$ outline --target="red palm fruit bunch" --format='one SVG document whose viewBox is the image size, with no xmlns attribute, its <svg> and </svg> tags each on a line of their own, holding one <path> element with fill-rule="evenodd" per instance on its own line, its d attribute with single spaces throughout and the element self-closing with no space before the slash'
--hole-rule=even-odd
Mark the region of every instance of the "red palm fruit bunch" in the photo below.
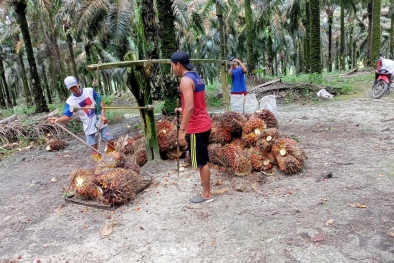
<svg viewBox="0 0 394 263">
<path fill-rule="evenodd" d="M 141 167 L 147 163 L 147 158 L 146 149 L 144 148 L 142 148 L 135 152 L 135 154 L 133 156 L 135 163 L 140 167 Z"/>
<path fill-rule="evenodd" d="M 208 151 L 209 159 L 211 163 L 223 166 L 225 166 L 225 162 L 224 164 L 219 157 L 221 153 L 222 146 L 219 144 L 215 143 L 213 144 L 209 144 L 208 147 Z M 190 160 L 190 157 L 189 158 Z"/>
<path fill-rule="evenodd" d="M 261 171 L 263 168 L 263 160 L 262 155 L 259 150 L 255 145 L 254 147 L 252 147 L 244 149 L 244 151 L 249 160 L 253 170 L 256 171 Z"/>
<path fill-rule="evenodd" d="M 77 195 L 84 199 L 89 199 L 96 198 L 98 195 L 98 191 L 96 186 L 94 182 L 94 169 L 85 170 L 81 169 L 74 171 L 70 174 L 71 186 L 75 191 Z"/>
<path fill-rule="evenodd" d="M 261 153 L 267 153 L 271 151 L 271 149 L 272 145 L 276 142 L 279 137 L 279 130 L 275 128 L 269 128 L 271 129 L 266 129 L 260 132 L 261 133 L 257 136 L 258 138 L 256 144 L 256 145 Z"/>
<path fill-rule="evenodd" d="M 47 145 L 46 148 L 47 151 L 56 151 L 65 148 L 66 144 L 66 142 L 62 140 L 54 139 L 49 139 L 51 140 L 45 139 Z"/>
<path fill-rule="evenodd" d="M 257 141 L 257 137 L 261 132 L 261 131 L 265 129 L 265 124 L 263 120 L 256 118 L 250 118 L 244 125 L 242 129 L 243 129 L 242 135 L 242 139 L 245 143 L 247 147 L 254 146 Z"/>
<path fill-rule="evenodd" d="M 141 170 L 140 166 L 138 166 L 135 162 L 134 157 L 130 156 L 125 156 L 125 163 L 123 168 L 129 170 L 131 170 L 139 174 L 140 174 L 140 170 Z"/>
<path fill-rule="evenodd" d="M 276 163 L 276 160 L 272 152 L 266 152 L 268 153 L 263 153 L 261 156 L 263 165 L 262 166 L 262 171 L 267 171 L 272 169 Z"/>
<path fill-rule="evenodd" d="M 230 111 L 222 114 L 219 121 L 219 126 L 224 128 L 226 131 L 230 133 L 232 137 L 240 137 L 242 133 L 242 128 L 245 123 L 246 123 L 247 119 L 241 114 L 237 112 L 235 112 Z"/>
<path fill-rule="evenodd" d="M 266 129 L 273 128 L 279 129 L 279 123 L 277 119 L 274 114 L 270 111 L 266 109 L 261 110 L 263 111 L 259 111 L 255 112 L 252 114 L 253 118 L 258 118 L 264 121 L 265 125 L 266 124 Z"/>
<path fill-rule="evenodd" d="M 241 150 L 244 150 L 245 148 L 245 143 L 242 139 L 238 138 L 236 138 L 232 140 L 230 144 L 235 146 Z"/>
<path fill-rule="evenodd" d="M 229 144 L 224 145 L 226 146 L 221 147 L 218 153 L 219 153 L 218 160 L 219 158 L 221 162 L 225 164 L 224 166 L 230 168 L 232 172 L 233 171 L 235 175 L 240 176 L 244 176 L 250 174 L 252 168 L 249 161 L 244 152 L 237 147 L 233 145 Z"/>
<path fill-rule="evenodd" d="M 229 142 L 231 142 L 232 138 L 232 137 L 229 131 L 225 127 L 221 126 L 220 117 L 222 115 L 213 115 L 211 119 L 212 123 L 211 131 L 210 134 L 209 139 L 209 143 L 218 143 L 223 145 Z"/>
<path fill-rule="evenodd" d="M 102 156 L 102 157 L 98 162 L 95 169 L 110 168 L 124 167 L 125 160 L 125 156 L 123 153 L 115 151 L 114 151 L 107 154 Z"/>
<path fill-rule="evenodd" d="M 301 171 L 304 165 L 307 158 L 304 151 L 299 147 L 296 141 L 290 138 L 280 137 L 276 143 L 272 147 L 272 152 L 274 155 L 280 169 L 286 173 L 293 173 Z"/>
<path fill-rule="evenodd" d="M 161 120 L 156 123 L 156 131 L 158 140 L 159 148 L 160 151 L 164 152 L 174 147 L 173 143 L 170 143 L 169 136 L 171 131 L 174 130 L 175 126 L 174 124 L 167 120 Z M 176 129 L 175 130 L 175 136 L 176 136 Z M 175 137 L 175 141 L 176 141 L 176 137 Z"/>
<path fill-rule="evenodd" d="M 139 175 L 133 171 L 120 168 L 107 169 L 107 173 L 95 178 L 95 183 L 99 192 L 97 199 L 105 204 L 111 204 L 116 205 L 125 203 L 136 196 L 137 191 L 140 185 L 141 179 Z"/>
<path fill-rule="evenodd" d="M 134 154 L 136 148 L 138 148 L 138 145 L 142 143 L 140 142 L 143 142 L 144 138 L 145 137 L 141 134 L 134 137 L 130 138 L 127 139 L 127 144 L 122 147 L 121 151 L 126 155 L 130 155 Z"/>
</svg>

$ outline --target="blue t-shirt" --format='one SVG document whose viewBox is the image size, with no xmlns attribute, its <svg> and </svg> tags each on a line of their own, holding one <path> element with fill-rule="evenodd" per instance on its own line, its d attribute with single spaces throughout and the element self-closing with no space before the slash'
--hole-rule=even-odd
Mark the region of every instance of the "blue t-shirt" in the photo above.
<svg viewBox="0 0 394 263">
<path fill-rule="evenodd" d="M 239 66 L 235 69 L 233 69 L 232 74 L 232 92 L 243 92 L 247 90 L 246 85 L 245 76 L 244 78 L 245 72 L 244 73 L 241 66 Z"/>
</svg>

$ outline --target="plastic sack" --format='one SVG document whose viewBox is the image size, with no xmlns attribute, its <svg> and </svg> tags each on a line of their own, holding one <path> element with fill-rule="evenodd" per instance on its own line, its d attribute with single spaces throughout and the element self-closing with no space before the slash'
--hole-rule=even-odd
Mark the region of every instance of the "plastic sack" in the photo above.
<svg viewBox="0 0 394 263">
<path fill-rule="evenodd" d="M 257 99 L 255 94 L 248 94 L 245 96 L 244 107 L 244 113 L 246 114 L 250 114 L 254 113 L 254 112 L 259 110 L 259 103 Z"/>
<path fill-rule="evenodd" d="M 238 112 L 239 113 L 243 114 L 244 106 L 244 95 L 240 95 L 230 94 L 230 111 Z"/>
<path fill-rule="evenodd" d="M 324 89 L 321 89 L 320 91 L 315 94 L 320 98 L 329 99 L 331 99 L 335 96 L 329 93 Z"/>
<path fill-rule="evenodd" d="M 261 110 L 266 109 L 270 111 L 274 114 L 274 116 L 278 118 L 277 106 L 276 101 L 275 95 L 267 95 L 260 99 L 259 104 L 260 104 L 259 109 Z"/>
</svg>

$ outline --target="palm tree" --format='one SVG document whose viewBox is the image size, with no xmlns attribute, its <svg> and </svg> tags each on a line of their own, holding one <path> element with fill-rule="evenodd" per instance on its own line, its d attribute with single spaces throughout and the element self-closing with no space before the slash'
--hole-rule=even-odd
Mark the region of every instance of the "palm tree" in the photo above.
<svg viewBox="0 0 394 263">
<path fill-rule="evenodd" d="M 311 16 L 310 25 L 311 40 L 310 45 L 310 57 L 311 73 L 316 73 L 321 74 L 322 72 L 321 59 L 321 49 L 320 26 L 320 4 L 319 0 L 310 0 L 310 12 Z"/>
<path fill-rule="evenodd" d="M 372 17 L 372 41 L 371 58 L 378 58 L 379 56 L 381 44 L 381 24 L 380 20 L 381 14 L 381 0 L 373 0 Z"/>
<path fill-rule="evenodd" d="M 48 112 L 49 110 L 44 96 L 39 77 L 37 69 L 36 61 L 34 55 L 33 47 L 31 41 L 29 29 L 26 17 L 27 0 L 7 0 L 7 3 L 13 7 L 17 16 L 17 20 L 21 30 L 25 45 L 28 60 L 30 68 L 30 74 L 32 79 L 34 98 L 36 108 L 35 112 L 39 113 L 44 112 Z"/>
</svg>

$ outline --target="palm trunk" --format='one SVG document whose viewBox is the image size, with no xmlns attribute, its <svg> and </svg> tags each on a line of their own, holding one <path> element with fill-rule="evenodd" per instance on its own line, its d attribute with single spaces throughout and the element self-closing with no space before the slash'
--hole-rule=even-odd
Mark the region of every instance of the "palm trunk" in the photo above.
<svg viewBox="0 0 394 263">
<path fill-rule="evenodd" d="M 330 12 L 328 15 L 328 66 L 328 72 L 332 72 L 332 61 L 333 63 L 332 56 L 332 34 L 333 16 L 333 12 Z"/>
<path fill-rule="evenodd" d="M 381 15 L 381 0 L 373 0 L 372 19 L 372 44 L 371 55 L 371 59 L 379 58 L 379 56 L 381 45 L 381 23 L 380 19 Z"/>
<path fill-rule="evenodd" d="M 310 7 L 309 0 L 306 4 L 306 9 L 305 7 L 306 13 L 306 17 L 304 22 L 305 30 L 306 31 L 305 34 L 304 51 L 304 67 L 305 73 L 309 73 L 311 65 L 310 64 L 310 15 L 311 17 L 310 11 Z"/>
<path fill-rule="evenodd" d="M 5 99 L 7 105 L 6 106 L 7 108 L 11 108 L 12 107 L 12 103 L 8 86 L 6 80 L 5 73 L 4 69 L 2 56 L 0 56 L 0 72 L 1 78 L 3 82 L 4 93 L 6 97 L 6 101 Z"/>
<path fill-rule="evenodd" d="M 245 0 L 245 18 L 246 38 L 247 62 L 248 64 L 248 73 L 250 74 L 254 74 L 255 68 L 255 61 L 253 47 L 253 40 L 255 36 L 255 32 L 253 32 L 253 13 L 251 7 L 251 0 Z M 272 62 L 271 60 L 271 64 L 272 66 Z"/>
<path fill-rule="evenodd" d="M 27 80 L 26 71 L 24 65 L 24 63 L 22 51 L 19 51 L 18 56 L 20 64 L 21 74 L 22 81 L 24 93 L 25 98 L 26 102 L 26 106 L 29 107 L 33 105 L 30 92 Z"/>
<path fill-rule="evenodd" d="M 321 59 L 321 48 L 320 25 L 320 7 L 319 0 L 311 0 L 310 3 L 310 12 L 311 16 L 310 25 L 311 40 L 310 49 L 310 57 L 311 73 L 316 73 L 321 74 L 322 72 Z"/>
<path fill-rule="evenodd" d="M 368 3 L 367 7 L 368 23 L 368 47 L 367 52 L 366 65 L 368 66 L 372 66 L 372 22 L 372 10 L 373 2 L 372 0 Z"/>
<path fill-rule="evenodd" d="M 67 37 L 66 35 L 67 40 L 66 40 L 68 45 L 70 56 L 71 63 L 73 71 L 73 75 L 79 80 L 78 73 L 75 60 L 75 56 L 73 50 L 73 40 L 70 34 L 71 33 L 67 33 Z"/>
<path fill-rule="evenodd" d="M 389 55 L 393 60 L 394 58 L 394 11 L 393 14 L 391 17 L 391 21 L 390 34 L 390 38 L 389 36 L 390 42 Z M 394 5 L 391 6 L 394 8 Z"/>
<path fill-rule="evenodd" d="M 42 68 L 43 72 L 44 84 L 45 88 L 48 101 L 49 104 L 52 104 L 52 95 L 50 90 L 48 86 L 48 80 L 47 82 L 46 72 L 45 65 L 43 65 Z"/>
<path fill-rule="evenodd" d="M 174 24 L 175 18 L 172 8 L 173 0 L 157 0 L 158 9 L 158 13 L 159 23 L 162 29 L 160 32 L 161 46 L 161 50 L 162 58 L 167 59 L 171 57 L 171 54 L 177 50 L 176 43 L 176 37 Z M 171 66 L 168 64 L 162 64 L 161 66 L 162 84 L 159 91 L 156 93 L 164 93 L 165 99 L 164 106 L 162 110 L 162 114 L 167 114 L 169 115 L 174 114 L 174 110 L 176 106 L 176 102 L 179 97 L 178 90 L 178 86 L 179 82 L 177 78 L 171 72 Z"/>
<path fill-rule="evenodd" d="M 43 92 L 40 81 L 38 73 L 32 45 L 29 31 L 28 24 L 26 18 L 26 9 L 27 5 L 26 0 L 20 0 L 22 1 L 13 2 L 17 16 L 18 23 L 20 27 L 25 44 L 27 56 L 30 68 L 30 71 L 33 82 L 33 86 L 34 100 L 36 107 L 35 113 L 47 112 L 49 111 Z"/>
<path fill-rule="evenodd" d="M 345 17 L 344 10 L 344 1 L 346 0 L 341 0 L 340 22 L 340 62 L 340 68 L 341 70 L 345 70 L 345 28 L 344 19 L 345 21 L 344 15 Z"/>
</svg>

